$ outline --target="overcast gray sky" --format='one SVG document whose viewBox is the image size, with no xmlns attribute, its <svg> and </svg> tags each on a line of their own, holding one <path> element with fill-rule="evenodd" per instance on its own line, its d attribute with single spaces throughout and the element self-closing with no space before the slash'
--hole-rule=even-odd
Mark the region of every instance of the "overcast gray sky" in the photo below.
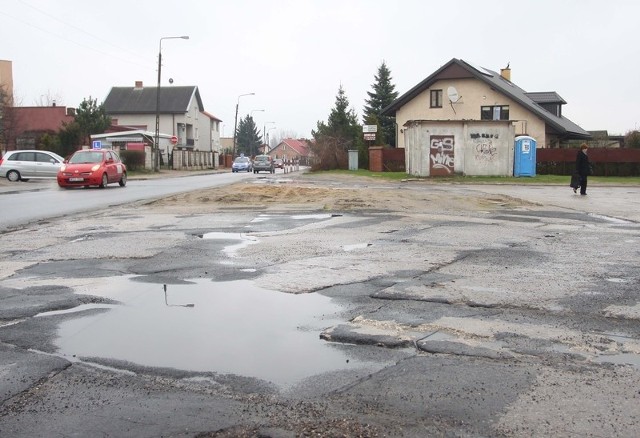
<svg viewBox="0 0 640 438">
<path fill-rule="evenodd" d="M 52 96 L 62 106 L 77 107 L 83 99 L 92 96 L 102 103 L 112 86 L 133 86 L 138 79 L 149 87 L 157 84 L 157 60 L 160 37 L 188 35 L 190 40 L 162 40 L 162 85 L 197 85 L 206 111 L 223 120 L 223 136 L 232 136 L 236 103 L 239 95 L 254 92 L 255 96 L 240 97 L 240 117 L 252 112 L 258 127 L 276 127 L 274 134 L 308 137 L 319 120 L 326 121 L 341 83 L 361 122 L 364 103 L 381 62 L 385 61 L 392 74 L 392 80 L 401 95 L 454 57 L 497 71 L 510 63 L 513 82 L 527 91 L 555 91 L 567 101 L 563 114 L 587 130 L 605 129 L 614 135 L 640 128 L 640 3 L 636 0 L 450 0 L 445 2 L 425 0 L 239 0 L 217 1 L 116 0 L 104 1 L 70 0 L 4 0 L 0 12 L 0 59 L 13 61 L 14 92 L 21 106 L 33 106 Z"/>
</svg>

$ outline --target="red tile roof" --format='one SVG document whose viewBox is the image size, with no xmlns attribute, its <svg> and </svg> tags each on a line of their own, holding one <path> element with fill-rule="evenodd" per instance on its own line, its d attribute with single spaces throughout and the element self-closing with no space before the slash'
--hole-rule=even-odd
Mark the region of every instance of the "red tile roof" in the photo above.
<svg viewBox="0 0 640 438">
<path fill-rule="evenodd" d="M 305 140 L 299 140 L 291 138 L 285 138 L 287 139 L 282 139 L 280 143 L 276 148 L 280 148 L 283 143 L 288 146 L 294 149 L 299 156 L 309 156 L 310 153 L 309 148 Z"/>
</svg>

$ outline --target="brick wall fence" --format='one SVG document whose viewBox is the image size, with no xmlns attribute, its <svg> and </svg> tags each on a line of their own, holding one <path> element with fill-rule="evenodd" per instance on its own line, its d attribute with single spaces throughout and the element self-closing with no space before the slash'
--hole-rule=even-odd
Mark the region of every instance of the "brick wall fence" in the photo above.
<svg viewBox="0 0 640 438">
<path fill-rule="evenodd" d="M 594 175 L 609 176 L 640 176 L 640 149 L 622 148 L 590 148 L 587 153 L 594 168 Z M 576 156 L 579 149 L 575 148 L 538 148 L 536 152 L 537 174 L 554 174 L 569 175 L 573 173 L 575 169 Z M 371 146 L 369 150 L 369 170 L 374 172 L 397 171 L 405 171 L 405 148 L 389 148 L 381 146 Z"/>
<path fill-rule="evenodd" d="M 369 170 L 373 172 L 386 172 L 384 171 L 400 172 L 405 171 L 405 152 L 404 148 L 390 148 L 382 146 L 371 146 L 369 149 Z"/>
</svg>

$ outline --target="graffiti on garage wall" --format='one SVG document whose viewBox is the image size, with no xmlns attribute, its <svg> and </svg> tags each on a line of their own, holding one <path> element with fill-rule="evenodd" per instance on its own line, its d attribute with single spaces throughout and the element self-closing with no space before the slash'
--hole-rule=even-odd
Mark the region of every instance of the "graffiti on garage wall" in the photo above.
<svg viewBox="0 0 640 438">
<path fill-rule="evenodd" d="M 476 133 L 472 133 L 470 136 L 472 140 L 474 153 L 476 161 L 493 162 L 497 157 L 497 147 L 494 145 L 493 140 L 498 140 L 498 134 Z"/>
<path fill-rule="evenodd" d="M 432 135 L 430 138 L 430 175 L 435 176 L 443 176 L 453 174 L 454 170 L 454 135 Z"/>
</svg>

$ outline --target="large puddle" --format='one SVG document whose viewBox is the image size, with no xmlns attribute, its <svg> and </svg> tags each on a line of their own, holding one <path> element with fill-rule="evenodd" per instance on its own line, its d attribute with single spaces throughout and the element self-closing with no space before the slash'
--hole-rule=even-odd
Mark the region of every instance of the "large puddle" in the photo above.
<svg viewBox="0 0 640 438">
<path fill-rule="evenodd" d="M 146 366 L 165 367 L 202 372 L 213 372 L 254 377 L 282 385 L 290 385 L 315 374 L 359 366 L 358 362 L 333 345 L 321 340 L 318 334 L 325 328 L 340 322 L 334 318 L 341 308 L 332 302 L 330 298 L 316 294 L 288 294 L 260 288 L 250 281 L 213 282 L 209 280 L 193 280 L 191 284 L 167 285 L 138 282 L 130 278 L 110 278 L 106 289 L 93 294 L 120 301 L 121 305 L 111 306 L 104 312 L 67 321 L 61 324 L 57 344 L 62 355 L 123 360 Z M 56 312 L 39 315 L 43 317 Z"/>
</svg>

